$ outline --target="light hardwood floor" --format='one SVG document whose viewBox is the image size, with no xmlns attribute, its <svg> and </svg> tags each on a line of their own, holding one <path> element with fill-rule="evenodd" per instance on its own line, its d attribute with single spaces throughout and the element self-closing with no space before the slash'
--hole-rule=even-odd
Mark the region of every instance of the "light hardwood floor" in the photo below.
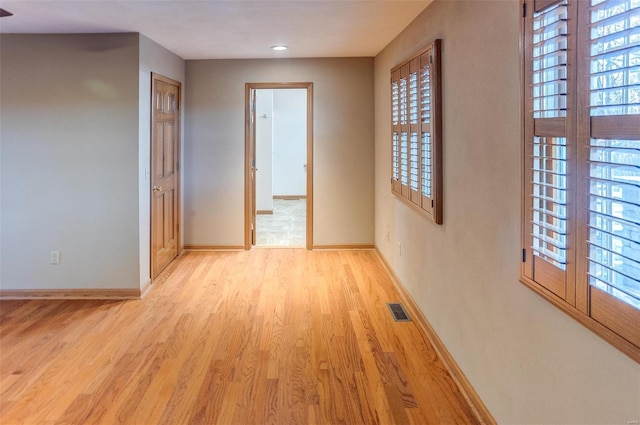
<svg viewBox="0 0 640 425">
<path fill-rule="evenodd" d="M 169 267 L 144 300 L 112 301 L 0 301 L 0 424 L 13 424 L 375 424 L 477 424 L 477 420 L 426 338 L 413 323 L 393 322 L 385 303 L 399 301 L 399 297 L 374 251 L 313 252 L 293 249 L 257 249 L 246 252 L 189 252 Z"/>
</svg>

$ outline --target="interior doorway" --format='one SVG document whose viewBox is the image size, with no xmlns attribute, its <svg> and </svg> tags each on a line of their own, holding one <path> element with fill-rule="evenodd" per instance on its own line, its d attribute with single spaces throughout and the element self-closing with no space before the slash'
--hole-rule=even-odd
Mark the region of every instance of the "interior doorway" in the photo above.
<svg viewBox="0 0 640 425">
<path fill-rule="evenodd" d="M 312 248 L 313 193 L 312 106 L 312 83 L 247 83 L 246 88 L 246 138 L 245 185 L 245 250 L 255 246 L 280 246 Z"/>
<path fill-rule="evenodd" d="M 181 83 L 152 72 L 151 160 L 151 240 L 151 278 L 154 279 L 178 254 L 180 235 L 179 223 L 180 219 L 180 171 L 179 167 L 180 155 L 180 100 Z"/>
</svg>

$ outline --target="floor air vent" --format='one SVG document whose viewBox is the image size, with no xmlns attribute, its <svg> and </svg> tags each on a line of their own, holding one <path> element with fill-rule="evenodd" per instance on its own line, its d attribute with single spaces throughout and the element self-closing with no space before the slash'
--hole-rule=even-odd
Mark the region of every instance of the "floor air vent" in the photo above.
<svg viewBox="0 0 640 425">
<path fill-rule="evenodd" d="M 395 321 L 400 322 L 406 322 L 411 321 L 411 319 L 401 303 L 386 303 Z"/>
</svg>

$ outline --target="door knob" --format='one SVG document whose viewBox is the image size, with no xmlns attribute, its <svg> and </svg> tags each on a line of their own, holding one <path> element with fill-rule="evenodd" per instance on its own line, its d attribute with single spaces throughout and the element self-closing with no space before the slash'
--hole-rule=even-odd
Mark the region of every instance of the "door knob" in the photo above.
<svg viewBox="0 0 640 425">
<path fill-rule="evenodd" d="M 158 186 L 153 186 L 153 192 L 158 192 L 162 191 L 162 187 Z"/>
</svg>

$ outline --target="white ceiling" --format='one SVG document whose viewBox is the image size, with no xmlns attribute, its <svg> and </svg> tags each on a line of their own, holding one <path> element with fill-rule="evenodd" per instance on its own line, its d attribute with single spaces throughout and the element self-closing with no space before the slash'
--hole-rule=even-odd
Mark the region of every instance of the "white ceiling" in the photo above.
<svg viewBox="0 0 640 425">
<path fill-rule="evenodd" d="M 11 12 L 15 16 L 0 18 L 0 33 L 85 33 L 108 32 L 140 32 L 185 59 L 303 57 L 348 57 L 375 56 L 413 20 L 432 0 L 336 0 L 295 0 L 281 1 L 257 0 L 29 0 L 0 0 L 0 7 Z M 286 44 L 291 48 L 284 52 L 274 52 L 269 47 L 276 44 Z"/>
</svg>

